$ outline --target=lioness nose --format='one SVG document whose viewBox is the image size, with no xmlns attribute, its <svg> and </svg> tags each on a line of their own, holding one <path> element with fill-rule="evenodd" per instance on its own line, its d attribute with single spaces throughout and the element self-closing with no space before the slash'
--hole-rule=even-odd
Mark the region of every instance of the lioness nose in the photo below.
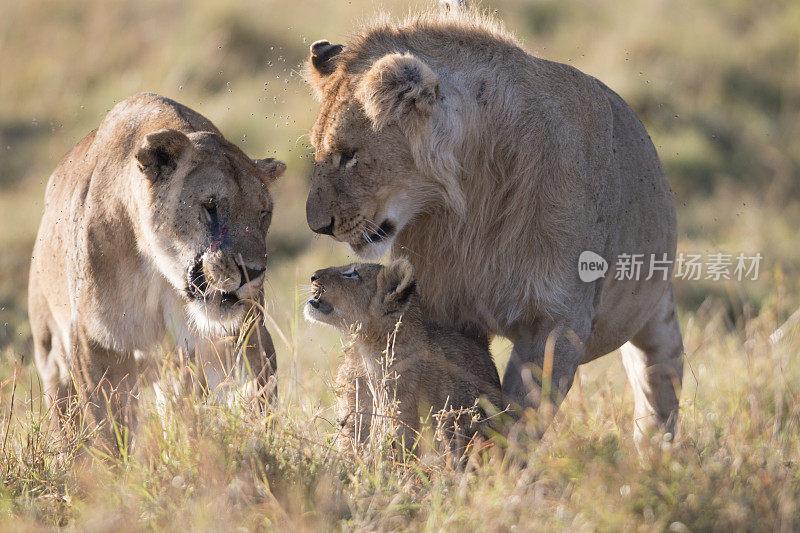
<svg viewBox="0 0 800 533">
<path fill-rule="evenodd" d="M 330 217 L 330 223 L 326 226 L 317 228 L 311 227 L 312 231 L 319 234 L 333 235 L 334 231 L 335 220 L 334 217 Z"/>
</svg>

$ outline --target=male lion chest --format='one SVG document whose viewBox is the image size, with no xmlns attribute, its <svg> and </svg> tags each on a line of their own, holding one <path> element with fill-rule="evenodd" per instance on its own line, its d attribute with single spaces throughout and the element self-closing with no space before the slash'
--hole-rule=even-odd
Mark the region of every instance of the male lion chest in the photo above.
<svg viewBox="0 0 800 533">
<path fill-rule="evenodd" d="M 485 337 L 487 333 L 505 335 L 513 324 L 529 314 L 530 302 L 525 299 L 526 288 L 520 280 L 506 278 L 502 281 L 492 280 L 492 274 L 474 266 L 454 261 L 444 266 L 415 266 L 421 296 L 423 311 L 436 324 L 461 331 L 477 338 Z M 487 280 L 483 282 L 474 281 L 479 279 Z"/>
</svg>

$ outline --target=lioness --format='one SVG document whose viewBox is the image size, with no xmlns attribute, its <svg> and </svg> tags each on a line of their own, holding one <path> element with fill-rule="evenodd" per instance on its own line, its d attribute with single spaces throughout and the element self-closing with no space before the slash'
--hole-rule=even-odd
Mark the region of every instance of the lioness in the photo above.
<svg viewBox="0 0 800 533">
<path fill-rule="evenodd" d="M 499 24 L 476 14 L 452 10 L 447 14 L 422 14 L 397 24 L 382 20 L 363 29 L 344 46 L 321 40 L 312 44 L 305 77 L 321 101 L 321 110 L 309 136 L 317 153 L 307 205 L 307 219 L 311 230 L 349 244 L 360 257 L 376 258 L 390 248 L 393 257 L 406 257 L 416 268 L 424 312 L 436 322 L 469 333 L 485 345 L 493 333 L 510 338 L 515 345 L 503 379 L 503 391 L 521 407 L 538 407 L 546 353 L 552 354 L 553 401 L 558 402 L 570 389 L 577 367 L 622 346 L 623 360 L 635 395 L 635 434 L 638 444 L 651 429 L 674 432 L 683 367 L 681 335 L 670 281 L 676 246 L 676 217 L 671 192 L 657 153 L 643 125 L 622 98 L 598 80 L 574 68 L 528 55 Z M 579 278 L 579 257 L 583 251 L 595 251 L 611 266 L 606 276 L 586 283 Z M 640 273 L 617 271 L 616 266 L 625 256 L 640 263 Z"/>
<path fill-rule="evenodd" d="M 128 418 L 140 372 L 147 367 L 170 325 L 176 346 L 192 354 L 206 336 L 214 339 L 238 334 L 248 312 L 254 317 L 247 343 L 219 345 L 212 356 L 224 360 L 237 357 L 244 361 L 262 398 L 267 396 L 275 366 L 275 354 L 271 339 L 253 305 L 261 299 L 267 257 L 265 239 L 274 207 L 267 187 L 286 170 L 283 163 L 272 159 L 252 160 L 226 139 L 209 120 L 181 104 L 154 94 L 142 93 L 120 102 L 60 163 L 48 181 L 43 217 L 33 253 L 30 276 L 29 307 L 37 366 L 47 395 L 64 413 L 68 408 L 66 399 L 76 393 L 89 405 L 86 415 L 93 424 L 105 421 L 109 412 L 117 422 Z M 224 365 L 206 373 L 213 387 L 233 367 Z M 100 442 L 113 440 L 107 423 Z"/>
<path fill-rule="evenodd" d="M 441 423 L 455 452 L 460 453 L 477 429 L 469 410 L 483 397 L 496 409 L 503 409 L 498 372 L 487 349 L 463 334 L 437 326 L 429 321 L 422 312 L 412 265 L 406 259 L 399 259 L 384 267 L 378 264 L 356 264 L 319 270 L 311 277 L 314 296 L 307 302 L 304 313 L 309 320 L 331 325 L 351 336 L 351 343 L 347 348 L 337 376 L 339 395 L 337 410 L 343 425 L 339 447 L 344 451 L 355 449 L 369 437 L 375 405 L 374 389 L 383 385 L 391 387 L 399 407 L 399 436 L 409 450 L 413 449 L 419 435 L 420 419 L 419 407 L 431 408 L 434 413 L 451 411 Z M 393 381 L 381 384 L 386 373 L 395 376 Z"/>
</svg>

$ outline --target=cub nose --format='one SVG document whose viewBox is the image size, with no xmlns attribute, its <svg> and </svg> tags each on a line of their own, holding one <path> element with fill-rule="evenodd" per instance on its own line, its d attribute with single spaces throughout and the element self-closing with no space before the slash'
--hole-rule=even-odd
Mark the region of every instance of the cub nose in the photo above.
<svg viewBox="0 0 800 533">
<path fill-rule="evenodd" d="M 312 283 L 319 279 L 320 277 L 320 271 L 317 271 L 312 274 L 311 278 L 310 278 Z"/>
<path fill-rule="evenodd" d="M 323 227 L 319 227 L 317 228 L 311 227 L 312 231 L 319 234 L 323 234 L 333 236 L 334 230 L 335 220 L 332 216 L 328 225 Z"/>
</svg>

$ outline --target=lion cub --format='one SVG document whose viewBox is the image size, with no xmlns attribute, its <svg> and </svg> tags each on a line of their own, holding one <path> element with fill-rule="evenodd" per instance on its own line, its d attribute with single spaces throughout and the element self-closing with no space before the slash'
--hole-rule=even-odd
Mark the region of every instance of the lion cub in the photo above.
<svg viewBox="0 0 800 533">
<path fill-rule="evenodd" d="M 412 450 L 418 437 L 421 414 L 445 412 L 442 427 L 448 435 L 452 450 L 459 454 L 478 428 L 468 410 L 482 397 L 499 410 L 503 407 L 498 373 L 488 350 L 466 336 L 430 323 L 422 312 L 412 265 L 406 259 L 399 259 L 385 267 L 378 264 L 355 264 L 318 270 L 311 278 L 314 294 L 304 310 L 307 319 L 328 324 L 351 335 L 351 343 L 347 348 L 337 376 L 339 395 L 337 408 L 344 438 L 339 443 L 340 450 L 349 451 L 368 440 L 373 421 L 371 415 L 380 401 L 375 401 L 376 385 L 386 376 L 395 376 L 388 399 L 399 403 L 399 436 L 407 449 Z"/>
</svg>

